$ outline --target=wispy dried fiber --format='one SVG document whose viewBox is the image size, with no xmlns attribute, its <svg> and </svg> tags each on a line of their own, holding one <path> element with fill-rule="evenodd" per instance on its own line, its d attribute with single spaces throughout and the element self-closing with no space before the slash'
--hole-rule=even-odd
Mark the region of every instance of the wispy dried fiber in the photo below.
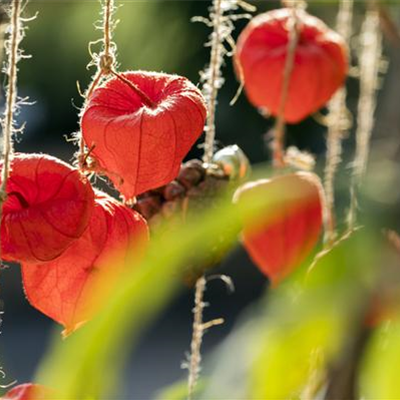
<svg viewBox="0 0 400 400">
<path fill-rule="evenodd" d="M 234 22 L 243 18 L 251 18 L 251 15 L 247 13 L 238 13 L 238 10 L 250 11 L 254 11 L 254 8 L 243 1 L 239 0 L 214 0 L 210 10 L 209 18 L 199 17 L 192 18 L 196 22 L 203 22 L 209 27 L 213 29 L 206 46 L 211 47 L 210 61 L 208 66 L 200 74 L 201 81 L 203 85 L 202 90 L 207 102 L 208 110 L 208 116 L 205 130 L 206 134 L 204 148 L 204 154 L 203 161 L 208 164 L 211 163 L 214 152 L 215 132 L 215 117 L 218 91 L 224 83 L 224 79 L 221 70 L 224 63 L 224 57 L 232 55 L 235 48 L 235 44 L 231 34 L 235 30 Z"/>
<path fill-rule="evenodd" d="M 330 242 L 334 239 L 335 235 L 335 178 L 338 167 L 341 161 L 342 149 L 342 139 L 346 137 L 351 126 L 351 119 L 346 104 L 347 91 L 343 86 L 334 96 L 329 105 L 327 148 L 327 157 L 325 169 L 325 177 L 324 182 L 326 197 L 327 214 L 326 233 L 325 240 Z M 353 0 L 341 0 L 340 7 L 337 18 L 337 32 L 344 38 L 347 43 L 350 43 L 352 32 L 353 8 Z M 349 62 L 351 62 L 350 55 L 349 50 Z"/>
<path fill-rule="evenodd" d="M 350 209 L 348 219 L 349 227 L 352 228 L 356 222 L 357 204 L 357 194 L 358 187 L 361 182 L 366 171 L 370 149 L 370 140 L 374 125 L 375 112 L 377 103 L 377 91 L 379 88 L 379 81 L 382 62 L 382 34 L 380 30 L 380 18 L 378 10 L 371 8 L 366 14 L 360 37 L 359 67 L 360 73 L 360 96 L 358 104 L 358 109 L 356 139 L 356 148 L 353 166 L 352 183 L 352 192 Z"/>
</svg>

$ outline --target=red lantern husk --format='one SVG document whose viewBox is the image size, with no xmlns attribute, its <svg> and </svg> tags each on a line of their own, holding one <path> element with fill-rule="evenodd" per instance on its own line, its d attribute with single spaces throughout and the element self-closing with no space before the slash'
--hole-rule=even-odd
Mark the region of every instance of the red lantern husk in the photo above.
<svg viewBox="0 0 400 400">
<path fill-rule="evenodd" d="M 33 264 L 27 263 L 22 264 L 22 274 L 26 295 L 30 304 L 65 327 L 65 334 L 69 334 L 93 316 L 112 292 L 114 286 L 125 270 L 125 259 L 130 251 L 137 261 L 141 258 L 148 239 L 148 229 L 145 220 L 136 212 L 123 205 L 104 193 L 96 192 L 95 208 L 89 225 L 82 237 L 78 240 L 58 258 L 48 263 Z"/>
<path fill-rule="evenodd" d="M 345 80 L 348 68 L 347 46 L 342 37 L 330 29 L 320 20 L 302 10 L 297 10 L 298 20 L 299 38 L 295 53 L 294 64 L 290 79 L 288 94 L 284 111 L 284 117 L 287 123 L 296 123 L 323 107 Z M 239 37 L 235 57 L 235 64 L 238 77 L 244 80 L 244 85 L 247 96 L 252 104 L 275 116 L 279 113 L 283 86 L 283 80 L 289 37 L 291 10 L 284 8 L 267 12 L 258 16 L 252 20 Z"/>
<path fill-rule="evenodd" d="M 1 400 L 55 400 L 55 395 L 53 391 L 41 385 L 29 383 L 21 384 L 10 389 L 5 395 L 1 397 Z"/>
<path fill-rule="evenodd" d="M 153 72 L 127 72 L 121 76 L 135 86 L 139 92 L 125 82 L 116 77 L 111 79 L 103 86 L 95 90 L 83 114 L 81 124 L 82 134 L 96 165 L 94 169 L 98 172 L 107 175 L 126 200 L 130 200 L 137 195 L 169 183 L 177 176 L 183 159 L 203 131 L 206 115 L 206 106 L 200 91 L 187 79 L 179 76 Z M 144 94 L 145 98 L 139 94 Z"/>
<path fill-rule="evenodd" d="M 10 177 L 7 182 L 7 198 L 4 204 L 1 225 L 1 253 L 2 258 L 9 261 L 26 262 L 42 262 L 54 259 L 67 249 L 75 240 L 81 236 L 87 227 L 94 207 L 94 194 L 90 183 L 79 171 L 58 159 L 44 154 L 16 154 L 12 160 Z"/>
<path fill-rule="evenodd" d="M 254 262 L 266 276 L 270 278 L 273 284 L 277 284 L 305 260 L 317 243 L 321 233 L 323 222 L 323 191 L 317 176 L 311 173 L 301 172 L 282 176 L 267 180 L 261 180 L 248 183 L 239 188 L 235 196 L 237 202 L 258 194 L 270 199 L 271 203 L 265 216 L 260 214 L 256 220 L 244 221 L 243 234 L 243 244 Z"/>
</svg>

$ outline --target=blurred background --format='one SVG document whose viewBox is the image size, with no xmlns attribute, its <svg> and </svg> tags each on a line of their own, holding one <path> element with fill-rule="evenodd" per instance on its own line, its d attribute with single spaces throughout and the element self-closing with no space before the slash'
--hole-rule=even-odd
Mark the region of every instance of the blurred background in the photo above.
<svg viewBox="0 0 400 400">
<path fill-rule="evenodd" d="M 32 105 L 22 107 L 17 124 L 27 123 L 24 133 L 17 138 L 16 150 L 26 152 L 45 152 L 70 162 L 77 149 L 71 141 L 72 134 L 78 130 L 78 113 L 83 101 L 77 89 L 77 81 L 82 89 L 86 88 L 95 70 L 85 68 L 89 62 L 88 43 L 102 37 L 94 25 L 99 18 L 100 5 L 94 0 L 31 0 L 24 12 L 24 16 L 30 17 L 38 13 L 36 19 L 28 23 L 22 46 L 31 59 L 21 61 L 18 79 L 19 95 L 31 99 Z M 206 26 L 189 21 L 194 16 L 207 16 L 210 1 L 147 1 L 117 1 L 116 18 L 120 20 L 115 30 L 114 39 L 118 47 L 119 71 L 143 69 L 179 74 L 187 77 L 195 83 L 199 83 L 199 72 L 209 60 L 209 49 L 204 47 L 210 32 Z M 379 95 L 376 125 L 373 138 L 369 176 L 371 191 L 367 191 L 362 206 L 366 213 L 373 213 L 381 225 L 396 229 L 400 227 L 399 188 L 394 182 L 400 182 L 398 163 L 400 155 L 400 44 L 394 36 L 385 41 L 385 58 L 390 61 Z M 183 287 L 181 295 L 150 328 L 133 355 L 130 366 L 126 373 L 126 399 L 150 399 L 160 388 L 185 376 L 186 371 L 181 370 L 180 365 L 189 349 L 191 333 L 193 294 L 191 289 Z M 0 365 L 6 374 L 0 385 L 17 380 L 21 383 L 29 381 L 46 349 L 47 340 L 54 327 L 52 322 L 29 306 L 24 296 L 18 265 L 1 270 L 0 297 L 3 311 L 0 341 Z M 266 120 L 248 102 L 244 93 L 233 107 L 228 105 L 239 87 L 233 72 L 231 60 L 227 60 L 223 71 L 226 81 L 218 97 L 217 126 L 218 147 L 237 143 L 253 163 L 267 162 L 270 158 L 267 134 L 274 120 Z M 212 305 L 206 311 L 205 319 L 223 316 L 227 322 L 222 326 L 213 329 L 206 335 L 204 343 L 205 352 L 210 351 L 232 328 L 243 310 L 257 299 L 269 284 L 251 263 L 239 244 L 216 270 L 232 276 L 236 289 L 230 296 L 220 282 L 211 283 L 205 299 Z M 288 127 L 287 143 L 317 155 L 317 170 L 321 172 L 324 161 L 326 128 L 311 117 L 298 125 Z M 348 203 L 348 187 L 349 165 L 354 147 L 354 138 L 352 133 L 344 142 L 344 160 L 339 175 L 339 209 L 344 211 Z M 337 9 L 336 1 L 310 3 L 309 12 L 320 17 L 330 26 L 334 26 Z M 358 91 L 357 71 L 353 70 L 348 82 L 349 95 L 348 106 L 354 113 L 357 107 Z M 365 8 L 364 2 L 357 2 L 354 31 L 358 33 Z M 252 2 L 260 12 L 280 6 L 278 2 L 266 0 Z M 400 22 L 400 5 L 392 2 L 387 9 L 393 21 Z M 201 141 L 187 158 L 201 158 Z M 239 20 L 235 36 L 248 22 Z"/>
</svg>

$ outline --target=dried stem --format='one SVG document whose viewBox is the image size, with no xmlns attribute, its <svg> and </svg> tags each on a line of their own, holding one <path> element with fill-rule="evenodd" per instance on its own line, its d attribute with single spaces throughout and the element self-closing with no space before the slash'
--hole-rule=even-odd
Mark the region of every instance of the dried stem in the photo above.
<svg viewBox="0 0 400 400">
<path fill-rule="evenodd" d="M 112 17 L 114 9 L 114 0 L 105 0 L 104 5 L 102 2 L 103 10 L 103 19 L 101 28 L 103 32 L 103 50 L 99 55 L 95 54 L 92 54 L 92 59 L 90 65 L 97 65 L 97 70 L 95 75 L 85 94 L 85 101 L 82 110 L 84 110 L 90 97 L 92 96 L 93 92 L 100 83 L 104 77 L 112 73 L 113 66 L 115 62 L 114 51 L 112 43 L 112 32 L 113 28 Z M 83 136 L 81 132 L 79 140 L 79 148 L 78 159 L 80 168 L 84 168 L 87 158 L 85 145 Z"/>
<path fill-rule="evenodd" d="M 338 167 L 341 161 L 342 147 L 341 143 L 350 128 L 351 124 L 348 114 L 346 103 L 347 92 L 345 87 L 341 87 L 334 96 L 329 105 L 328 127 L 327 150 L 327 157 L 324 182 L 326 198 L 326 204 L 327 214 L 325 230 L 325 239 L 329 244 L 335 239 L 335 178 Z M 337 18 L 337 31 L 348 44 L 352 34 L 353 6 L 353 0 L 341 0 L 339 12 Z M 349 53 L 349 63 L 350 61 L 350 51 Z"/>
<path fill-rule="evenodd" d="M 287 52 L 283 74 L 283 79 L 280 103 L 279 109 L 275 125 L 273 130 L 274 134 L 273 145 L 273 163 L 274 167 L 279 168 L 285 166 L 284 155 L 285 124 L 284 114 L 288 96 L 290 84 L 290 81 L 294 65 L 296 49 L 298 44 L 299 34 L 299 23 L 297 14 L 297 10 L 301 3 L 295 2 L 288 4 L 284 2 L 282 4 L 290 6 L 292 13 L 289 30 L 289 38 Z"/>
<path fill-rule="evenodd" d="M 195 305 L 193 309 L 194 318 L 191 345 L 191 350 L 188 362 L 184 364 L 184 367 L 188 368 L 189 372 L 188 379 L 188 392 L 187 399 L 192 400 L 195 389 L 199 376 L 201 368 L 201 347 L 203 340 L 204 333 L 210 328 L 224 323 L 223 319 L 219 318 L 206 322 L 203 321 L 203 311 L 207 304 L 204 301 L 204 294 L 206 289 L 207 277 L 203 276 L 197 280 L 195 288 Z M 208 277 L 208 280 L 217 279 L 221 279 L 226 285 L 230 292 L 234 290 L 232 281 L 228 276 L 222 275 L 215 275 Z"/>
<path fill-rule="evenodd" d="M 217 82 L 220 77 L 220 71 L 223 57 L 221 53 L 222 50 L 220 33 L 221 27 L 221 22 L 223 14 L 222 5 L 222 0 L 214 0 L 213 5 L 215 15 L 212 20 L 213 24 L 213 28 L 211 52 L 209 71 L 209 82 L 208 82 L 210 93 L 208 97 L 208 114 L 205 131 L 206 131 L 204 154 L 203 161 L 208 164 L 211 163 L 214 152 L 215 130 L 215 118 L 217 97 L 219 86 Z"/>
<path fill-rule="evenodd" d="M 14 131 L 14 113 L 17 106 L 17 65 L 19 57 L 19 44 L 22 38 L 22 34 L 20 17 L 21 9 L 21 0 L 14 0 L 11 4 L 10 37 L 7 48 L 8 60 L 7 70 L 8 80 L 4 117 L 2 121 L 3 137 L 3 152 L 2 156 L 3 166 L 1 175 L 0 194 L 0 221 L 2 213 L 2 207 L 7 195 L 6 191 L 7 181 L 10 171 L 11 160 L 13 153 L 13 142 L 12 138 Z"/>
<path fill-rule="evenodd" d="M 203 276 L 197 280 L 195 292 L 195 306 L 193 310 L 194 316 L 193 329 L 191 345 L 191 349 L 189 366 L 188 387 L 188 400 L 192 399 L 193 394 L 198 378 L 200 372 L 201 356 L 201 346 L 204 334 L 203 325 L 203 312 L 205 305 L 203 300 L 206 287 L 206 278 Z"/>
<path fill-rule="evenodd" d="M 209 18 L 197 17 L 192 21 L 202 22 L 213 29 L 210 39 L 210 41 L 205 45 L 211 47 L 210 62 L 207 68 L 201 72 L 201 80 L 203 83 L 203 93 L 207 101 L 208 115 L 205 130 L 205 140 L 203 161 L 207 164 L 211 164 L 214 152 L 215 140 L 215 119 L 218 91 L 223 86 L 224 81 L 221 71 L 225 56 L 231 56 L 235 49 L 234 41 L 231 35 L 234 29 L 234 23 L 238 20 L 243 18 L 247 19 L 252 16 L 247 13 L 235 13 L 236 10 L 241 9 L 248 11 L 255 11 L 253 7 L 241 0 L 213 0 Z"/>
<path fill-rule="evenodd" d="M 379 82 L 379 75 L 381 63 L 382 51 L 382 35 L 380 29 L 380 18 L 378 10 L 374 9 L 368 10 L 363 24 L 361 36 L 361 46 L 359 59 L 360 77 L 360 96 L 358 106 L 358 116 L 357 121 L 358 125 L 356 135 L 356 148 L 353 166 L 352 180 L 351 203 L 348 218 L 349 228 L 353 228 L 356 222 L 357 206 L 357 190 L 365 174 L 367 165 L 370 147 L 370 140 L 374 124 L 374 118 L 376 106 L 376 98 Z"/>
<path fill-rule="evenodd" d="M 209 19 L 201 17 L 194 18 L 193 21 L 202 22 L 213 29 L 210 42 L 205 45 L 211 47 L 209 66 L 205 70 L 201 72 L 201 80 L 203 83 L 203 93 L 207 101 L 208 113 L 205 129 L 205 139 L 203 160 L 205 164 L 211 165 L 213 160 L 215 140 L 215 120 L 218 92 L 224 82 L 221 70 L 225 55 L 231 56 L 235 49 L 234 41 L 231 35 L 234 29 L 234 22 L 240 19 L 252 17 L 248 14 L 227 14 L 231 11 L 235 11 L 238 9 L 243 9 L 247 11 L 254 11 L 254 7 L 241 0 L 213 0 L 210 12 Z M 203 301 L 204 292 L 206 287 L 206 279 L 204 275 L 196 281 L 193 334 L 191 344 L 191 352 L 188 367 L 189 371 L 188 382 L 188 400 L 192 399 L 193 393 L 199 376 L 201 359 L 201 348 L 202 340 L 205 330 L 213 326 L 223 323 L 223 319 L 217 319 L 203 324 L 203 311 L 205 304 Z M 225 46 L 225 42 L 231 47 L 229 51 Z M 221 277 L 226 282 L 231 280 L 226 277 Z"/>
<path fill-rule="evenodd" d="M 109 56 L 110 54 L 111 42 L 111 34 L 112 34 L 110 26 L 111 26 L 110 22 L 111 22 L 112 13 L 114 6 L 114 1 L 112 0 L 106 0 L 104 11 L 103 29 L 104 35 L 104 51 L 105 55 Z"/>
<path fill-rule="evenodd" d="M 4 45 L 5 33 L 8 21 L 8 16 L 6 11 L 4 7 L 4 5 L 0 5 L 0 65 L 3 65 L 3 61 L 4 53 L 3 48 L 4 50 Z"/>
<path fill-rule="evenodd" d="M 145 93 L 135 84 L 127 79 L 123 76 L 112 69 L 110 70 L 111 74 L 112 74 L 119 79 L 133 90 L 140 98 L 145 105 L 151 108 L 155 108 L 156 107 L 156 103 L 155 103 L 148 97 L 146 93 Z"/>
</svg>

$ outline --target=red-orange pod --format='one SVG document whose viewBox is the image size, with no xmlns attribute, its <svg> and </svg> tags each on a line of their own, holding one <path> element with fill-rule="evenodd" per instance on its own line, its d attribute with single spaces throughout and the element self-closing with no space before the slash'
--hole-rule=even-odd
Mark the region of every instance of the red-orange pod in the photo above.
<svg viewBox="0 0 400 400">
<path fill-rule="evenodd" d="M 11 389 L 4 395 L 0 399 L 1 400 L 53 400 L 57 397 L 53 391 L 41 385 L 29 383 L 21 384 L 16 386 Z"/>
<path fill-rule="evenodd" d="M 7 196 L 3 206 L 1 225 L 1 257 L 7 261 L 28 262 L 42 262 L 51 260 L 57 257 L 82 235 L 88 225 L 94 205 L 94 194 L 90 183 L 80 171 L 60 160 L 45 154 L 28 154 L 16 153 L 12 159 L 10 175 L 8 179 L 6 188 Z"/>
<path fill-rule="evenodd" d="M 289 123 L 296 123 L 323 107 L 345 80 L 348 69 L 347 45 L 339 34 L 328 28 L 322 21 L 302 10 L 297 10 L 299 38 L 295 53 L 294 64 L 292 71 L 284 113 L 285 120 Z M 283 78 L 289 39 L 291 10 L 283 8 L 264 13 L 254 18 L 239 36 L 235 57 L 235 64 L 238 77 L 243 80 L 246 93 L 251 103 L 275 116 L 278 114 L 281 101 Z"/>
<path fill-rule="evenodd" d="M 94 210 L 89 226 L 81 238 L 75 241 L 61 256 L 54 260 L 46 263 L 25 263 L 21 264 L 23 281 L 26 295 L 31 305 L 65 327 L 65 334 L 70 333 L 92 317 L 111 293 L 125 269 L 125 258 L 131 250 L 137 261 L 142 256 L 148 240 L 148 230 L 146 221 L 137 213 L 104 193 L 97 191 Z"/>
<path fill-rule="evenodd" d="M 262 213 L 251 221 L 244 221 L 243 232 L 243 243 L 248 253 L 254 262 L 265 275 L 269 277 L 273 284 L 277 284 L 305 260 L 317 243 L 321 233 L 323 222 L 323 190 L 318 177 L 314 173 L 300 172 L 269 179 L 260 180 L 244 184 L 235 194 L 236 201 L 251 201 L 252 196 L 263 196 L 271 201 L 264 217 Z"/>
<path fill-rule="evenodd" d="M 121 75 L 125 81 L 115 77 L 94 91 L 82 115 L 81 126 L 83 138 L 97 164 L 97 172 L 106 174 L 127 201 L 135 196 L 148 190 L 162 186 L 170 182 L 178 175 L 181 162 L 203 131 L 206 115 L 206 108 L 204 99 L 198 88 L 184 77 L 162 73 L 138 71 L 139 72 L 126 72 Z"/>
</svg>

